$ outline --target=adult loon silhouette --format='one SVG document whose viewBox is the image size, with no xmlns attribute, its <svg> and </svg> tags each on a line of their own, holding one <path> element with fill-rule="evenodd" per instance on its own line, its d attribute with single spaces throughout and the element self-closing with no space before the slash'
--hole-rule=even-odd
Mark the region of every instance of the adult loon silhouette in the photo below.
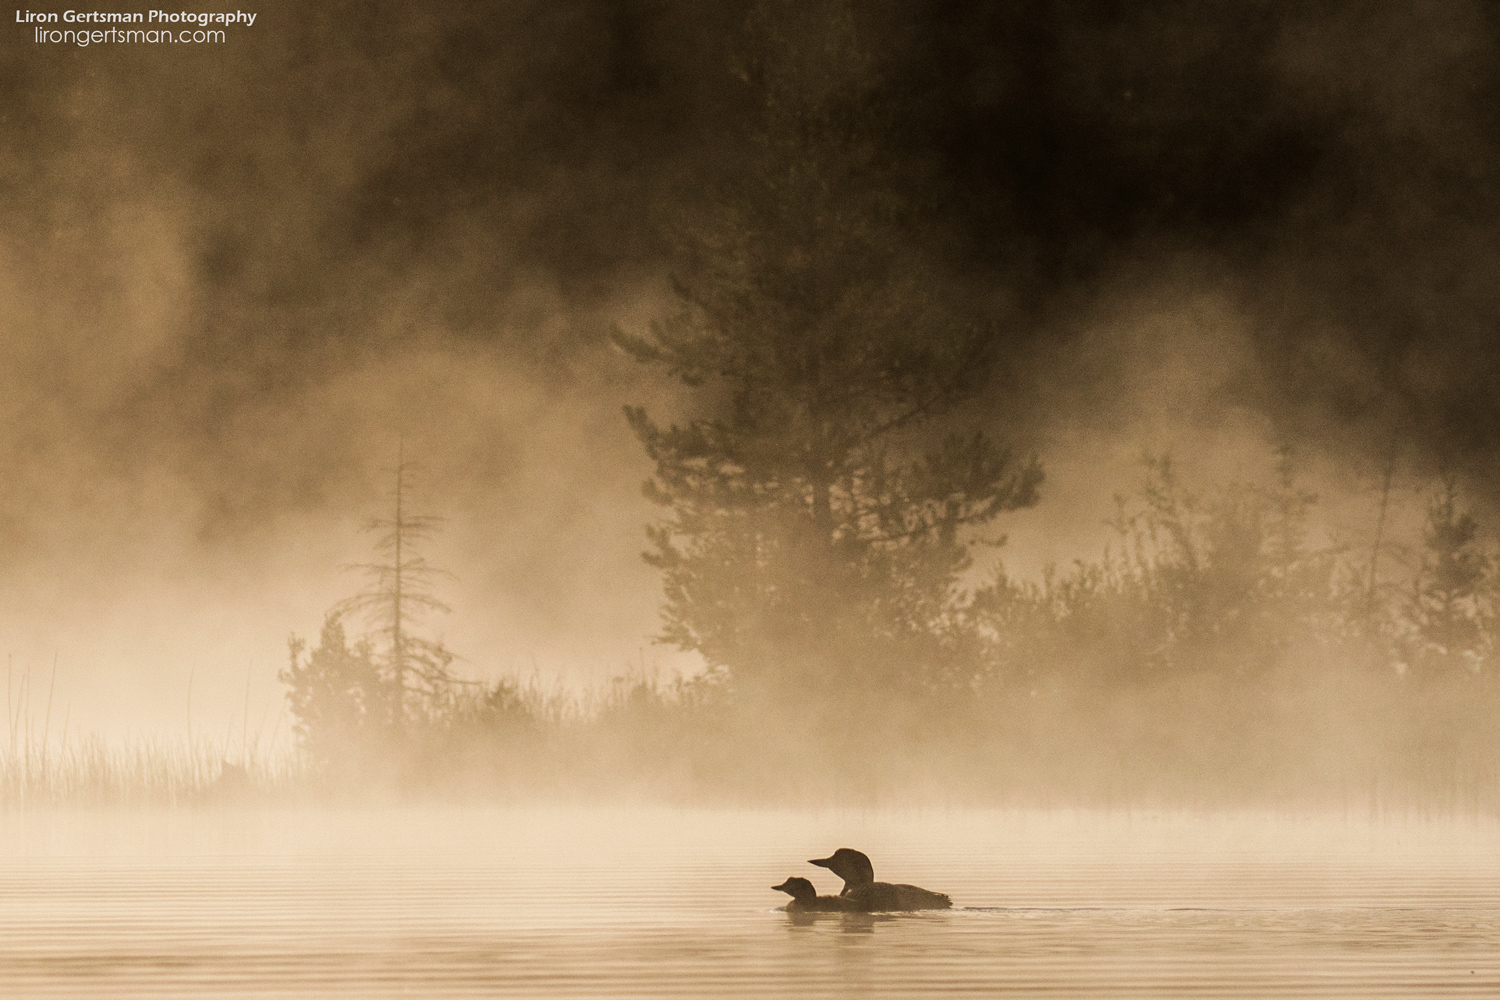
<svg viewBox="0 0 1500 1000">
<path fill-rule="evenodd" d="M 864 853 L 848 848 L 840 848 L 827 858 L 810 860 L 811 864 L 827 868 L 843 879 L 845 884 L 841 896 L 852 904 L 852 908 L 868 912 L 951 908 L 949 896 L 911 885 L 877 882 L 874 878 L 873 865 Z"/>
<path fill-rule="evenodd" d="M 772 888 L 792 895 L 792 899 L 785 907 L 787 911 L 843 912 L 854 911 L 859 909 L 851 900 L 842 896 L 818 895 L 812 882 L 802 877 L 790 877 L 783 883 Z"/>
</svg>

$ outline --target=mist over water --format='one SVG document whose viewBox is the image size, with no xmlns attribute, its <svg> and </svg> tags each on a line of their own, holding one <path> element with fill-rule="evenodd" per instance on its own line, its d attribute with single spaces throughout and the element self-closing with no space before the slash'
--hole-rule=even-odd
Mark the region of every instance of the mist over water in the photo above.
<svg viewBox="0 0 1500 1000">
<path fill-rule="evenodd" d="M 1500 882 L 1492 825 L 1242 815 L 1213 819 L 1157 814 L 970 812 L 721 812 L 566 808 L 148 816 L 10 816 L 3 824 L 0 985 L 26 996 L 636 996 L 640 995 L 825 996 L 1047 995 L 1284 997 L 1491 996 L 1500 984 Z M 877 875 L 940 888 L 953 896 L 955 909 L 912 914 L 789 914 L 771 887 L 790 873 L 832 879 L 804 861 L 845 843 L 860 844 L 875 859 Z"/>
</svg>

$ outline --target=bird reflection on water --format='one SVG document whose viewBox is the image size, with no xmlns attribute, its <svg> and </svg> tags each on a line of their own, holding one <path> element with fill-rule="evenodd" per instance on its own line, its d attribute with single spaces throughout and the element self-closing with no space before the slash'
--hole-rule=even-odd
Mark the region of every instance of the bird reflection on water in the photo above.
<svg viewBox="0 0 1500 1000">
<path fill-rule="evenodd" d="M 786 908 L 787 922 L 791 928 L 804 929 L 813 927 L 820 923 L 836 923 L 840 932 L 848 934 L 874 934 L 876 924 L 893 921 L 897 919 L 893 914 L 851 910 L 839 912 L 802 910 Z"/>
</svg>

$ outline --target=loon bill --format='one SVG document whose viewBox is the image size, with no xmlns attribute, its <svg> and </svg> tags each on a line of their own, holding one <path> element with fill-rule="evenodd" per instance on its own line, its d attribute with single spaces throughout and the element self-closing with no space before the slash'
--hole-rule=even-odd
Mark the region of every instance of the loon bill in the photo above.
<svg viewBox="0 0 1500 1000">
<path fill-rule="evenodd" d="M 854 909 L 873 912 L 951 908 L 950 896 L 911 885 L 880 882 L 875 881 L 872 862 L 860 851 L 841 847 L 828 858 L 810 860 L 811 864 L 827 868 L 845 881 L 841 897 L 849 901 Z"/>
</svg>

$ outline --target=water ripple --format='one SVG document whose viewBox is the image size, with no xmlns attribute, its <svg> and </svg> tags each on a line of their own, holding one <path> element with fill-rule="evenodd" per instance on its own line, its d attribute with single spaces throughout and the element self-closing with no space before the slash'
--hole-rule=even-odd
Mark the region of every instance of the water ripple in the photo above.
<svg viewBox="0 0 1500 1000">
<path fill-rule="evenodd" d="M 1439 824 L 1381 827 L 1285 820 L 1077 817 L 974 813 L 888 814 L 473 810 L 440 814 L 362 813 L 265 817 L 180 814 L 174 817 L 7 817 L 0 830 L 0 995 L 35 997 L 546 997 L 721 996 L 730 997 L 1094 997 L 1351 998 L 1500 996 L 1500 860 L 1493 829 Z M 861 846 L 875 858 L 879 875 L 948 890 L 959 904 L 952 910 L 892 915 L 786 914 L 768 887 L 791 873 L 831 881 L 806 861 L 837 846 Z"/>
</svg>

